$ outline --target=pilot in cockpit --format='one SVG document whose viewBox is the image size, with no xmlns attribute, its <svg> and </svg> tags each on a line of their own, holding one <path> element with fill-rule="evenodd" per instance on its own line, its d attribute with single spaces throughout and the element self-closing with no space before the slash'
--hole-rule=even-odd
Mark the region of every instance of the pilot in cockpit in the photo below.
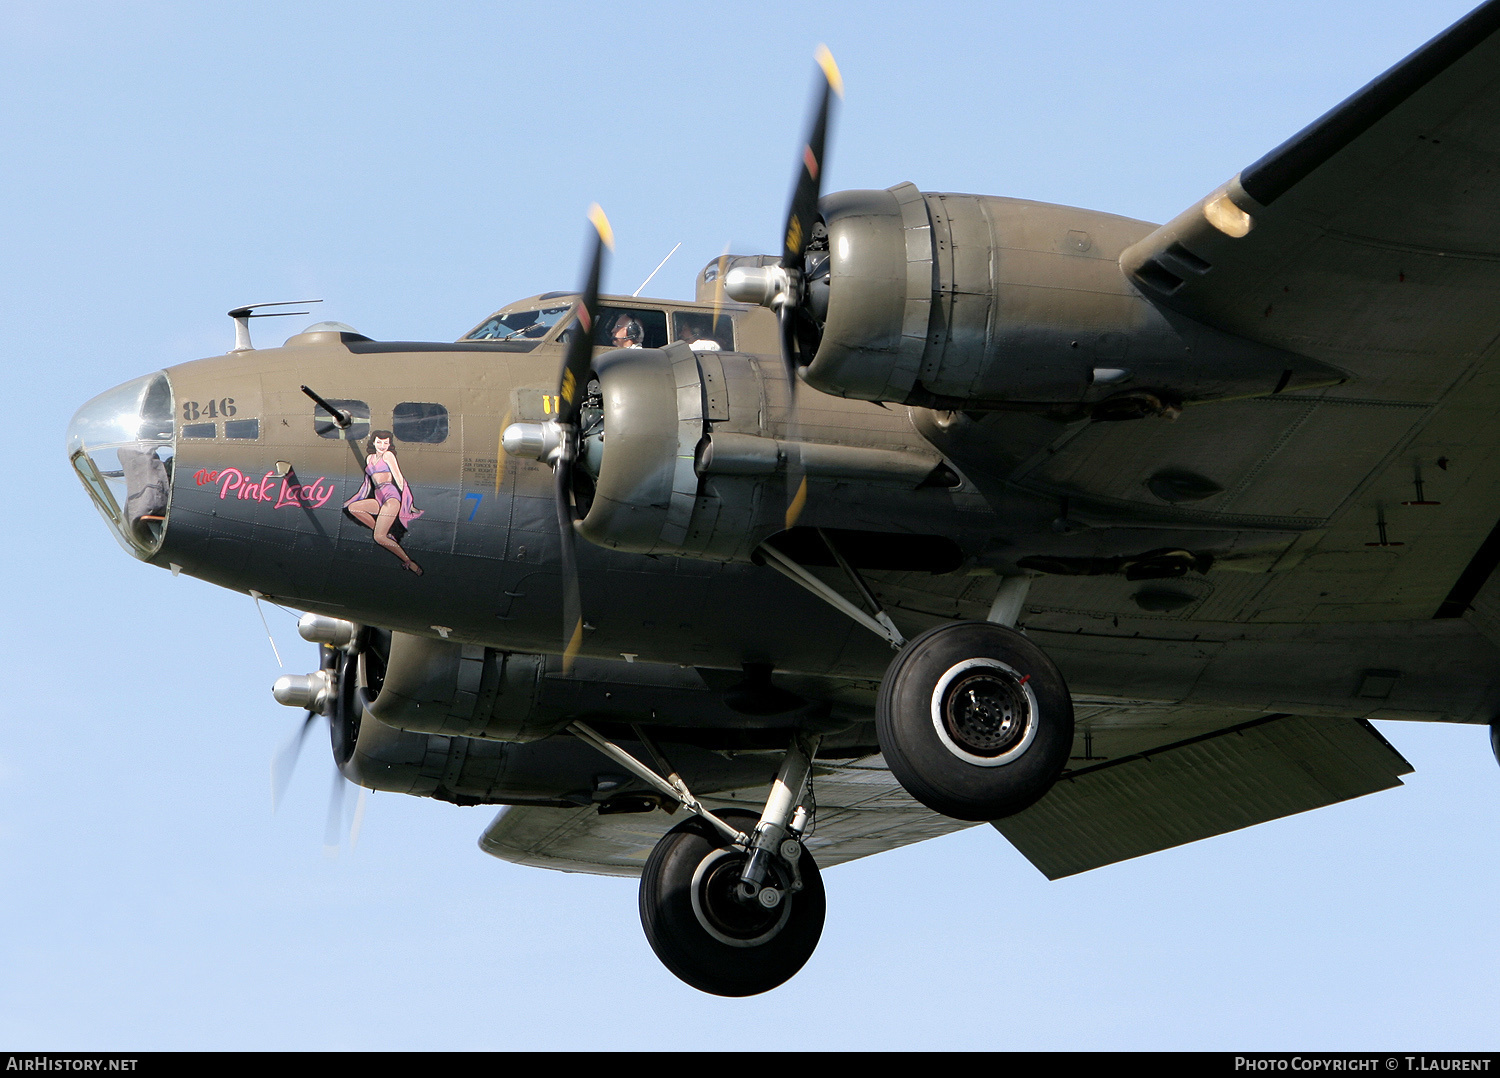
<svg viewBox="0 0 1500 1078">
<path fill-rule="evenodd" d="M 696 351 L 717 351 L 723 347 L 712 335 L 712 323 L 710 315 L 683 314 L 676 315 L 677 339 Z"/>
<path fill-rule="evenodd" d="M 644 330 L 640 322 L 627 312 L 619 316 L 612 327 L 612 345 L 617 348 L 643 348 Z"/>
</svg>

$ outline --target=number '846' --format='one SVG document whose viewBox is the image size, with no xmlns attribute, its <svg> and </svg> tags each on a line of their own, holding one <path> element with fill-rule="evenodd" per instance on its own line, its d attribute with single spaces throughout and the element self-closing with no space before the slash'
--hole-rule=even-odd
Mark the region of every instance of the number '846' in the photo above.
<svg viewBox="0 0 1500 1078">
<path fill-rule="evenodd" d="M 235 415 L 237 410 L 235 406 L 234 398 L 225 397 L 217 401 L 211 400 L 204 405 L 194 401 L 183 402 L 183 420 L 192 421 L 202 418 L 216 418 L 221 415 L 227 417 Z"/>
</svg>

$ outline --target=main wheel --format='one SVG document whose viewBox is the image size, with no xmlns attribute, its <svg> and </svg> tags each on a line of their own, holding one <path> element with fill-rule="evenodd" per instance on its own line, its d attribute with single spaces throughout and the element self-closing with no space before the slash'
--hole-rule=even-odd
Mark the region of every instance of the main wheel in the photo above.
<svg viewBox="0 0 1500 1078">
<path fill-rule="evenodd" d="M 912 640 L 888 668 L 877 701 L 877 736 L 888 767 L 909 793 L 934 811 L 962 820 L 994 820 L 1019 812 L 1044 795 L 1064 768 L 1073 743 L 1074 721 L 1071 699 L 1060 672 L 1043 651 L 1017 631 L 986 621 L 942 625 Z"/>
<path fill-rule="evenodd" d="M 696 816 L 674 827 L 658 842 L 647 861 L 641 878 L 640 913 L 647 939 L 659 959 L 677 978 L 706 993 L 734 997 L 754 995 L 775 988 L 797 973 L 814 951 L 823 927 L 826 901 L 818 867 L 804 847 L 798 865 L 803 889 L 787 893 L 791 872 L 779 858 L 773 859 L 773 882 L 786 896 L 772 910 L 736 895 L 746 853 L 728 844 L 712 826 Z M 722 817 L 749 834 L 758 818 L 747 813 L 725 813 Z"/>
</svg>

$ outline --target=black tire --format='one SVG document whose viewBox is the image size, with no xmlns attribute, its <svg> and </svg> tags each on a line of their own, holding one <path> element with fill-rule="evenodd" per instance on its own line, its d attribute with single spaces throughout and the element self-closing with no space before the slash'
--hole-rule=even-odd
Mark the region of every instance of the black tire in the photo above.
<svg viewBox="0 0 1500 1078">
<path fill-rule="evenodd" d="M 884 675 L 877 704 L 877 736 L 887 764 L 905 789 L 928 808 L 956 819 L 979 821 L 1000 819 L 1023 810 L 1046 794 L 1065 766 L 1073 742 L 1074 718 L 1070 695 L 1061 674 L 1044 652 L 1019 632 L 987 621 L 940 625 L 909 642 Z"/>
<path fill-rule="evenodd" d="M 653 849 L 641 876 L 640 915 L 647 939 L 656 955 L 675 976 L 698 990 L 721 996 L 740 997 L 762 993 L 783 984 L 800 970 L 812 954 L 821 935 L 826 909 L 826 896 L 814 858 L 804 849 L 798 864 L 803 890 L 786 896 L 774 912 L 732 898 L 746 854 L 729 845 L 713 827 L 696 816 L 669 830 Z M 722 817 L 749 834 L 758 818 L 747 813 L 725 813 Z M 776 858 L 774 872 L 785 873 L 787 867 Z"/>
</svg>

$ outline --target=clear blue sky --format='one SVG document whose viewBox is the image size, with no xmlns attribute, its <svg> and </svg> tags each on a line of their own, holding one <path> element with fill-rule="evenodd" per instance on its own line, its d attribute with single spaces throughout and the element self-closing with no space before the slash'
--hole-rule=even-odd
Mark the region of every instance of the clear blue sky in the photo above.
<svg viewBox="0 0 1500 1078">
<path fill-rule="evenodd" d="M 313 739 L 282 812 L 270 814 L 267 763 L 299 719 L 268 694 L 278 669 L 250 599 L 136 563 L 117 548 L 64 464 L 63 430 L 79 402 L 130 377 L 231 346 L 231 305 L 320 295 L 319 312 L 381 339 L 453 339 L 501 303 L 576 280 L 588 202 L 604 203 L 620 241 L 609 284 L 630 292 L 676 241 L 684 244 L 650 291 L 689 296 L 694 272 L 731 240 L 738 251 L 774 250 L 819 41 L 832 46 L 849 86 L 829 166 L 831 188 L 891 186 L 1014 195 L 1164 221 L 1460 16 L 1468 0 L 1270 0 L 1254 5 L 1007 0 L 980 4 L 96 4 L 7 0 L 0 21 L 0 341 L 13 452 L 3 628 L 8 680 L 0 736 L 0 1049 L 348 1048 L 728 1048 L 765 1022 L 779 1048 L 1495 1048 L 1500 998 L 1500 775 L 1482 727 L 1381 726 L 1417 769 L 1405 788 L 1051 884 L 986 827 L 830 871 L 828 930 L 807 969 L 769 997 L 730 1002 L 694 993 L 659 967 L 640 933 L 633 882 L 520 869 L 482 855 L 474 844 L 493 811 L 376 794 L 356 849 L 329 861 L 320 849 L 331 764 Z M 269 613 L 290 669 L 312 664 L 288 616 Z M 260 322 L 263 339 L 300 327 Z"/>
</svg>

